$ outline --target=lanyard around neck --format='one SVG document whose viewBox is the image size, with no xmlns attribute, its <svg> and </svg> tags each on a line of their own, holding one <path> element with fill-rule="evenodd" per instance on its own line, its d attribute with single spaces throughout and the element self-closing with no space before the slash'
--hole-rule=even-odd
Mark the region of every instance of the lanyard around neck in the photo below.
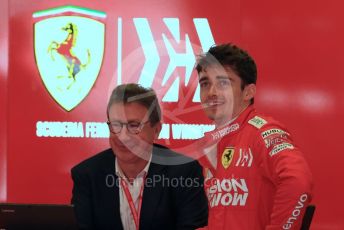
<svg viewBox="0 0 344 230">
<path fill-rule="evenodd" d="M 139 222 L 141 209 L 142 203 L 142 197 L 145 181 L 145 177 L 144 175 L 139 195 L 139 200 L 138 209 L 135 208 L 135 205 L 129 190 L 127 183 L 124 179 L 120 178 L 120 181 L 125 194 L 127 200 L 133 217 L 136 227 L 137 230 L 139 229 Z"/>
</svg>

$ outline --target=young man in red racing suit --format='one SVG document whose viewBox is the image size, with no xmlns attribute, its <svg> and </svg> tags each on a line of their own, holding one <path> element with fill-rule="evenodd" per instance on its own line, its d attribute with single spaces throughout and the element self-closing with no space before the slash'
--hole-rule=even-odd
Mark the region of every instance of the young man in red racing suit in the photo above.
<svg viewBox="0 0 344 230">
<path fill-rule="evenodd" d="M 214 121 L 216 126 L 215 130 L 207 134 L 201 141 L 204 154 L 199 160 L 204 168 L 205 176 L 205 188 L 209 201 L 209 210 L 208 229 L 212 230 L 231 229 L 237 230 L 284 229 L 300 229 L 302 218 L 305 210 L 311 199 L 312 181 L 311 173 L 303 155 L 293 142 L 290 134 L 283 125 L 271 118 L 257 113 L 253 105 L 256 88 L 257 71 L 254 61 L 243 49 L 231 44 L 226 44 L 212 47 L 206 54 L 199 59 L 196 68 L 198 72 L 202 105 L 207 116 Z"/>
</svg>

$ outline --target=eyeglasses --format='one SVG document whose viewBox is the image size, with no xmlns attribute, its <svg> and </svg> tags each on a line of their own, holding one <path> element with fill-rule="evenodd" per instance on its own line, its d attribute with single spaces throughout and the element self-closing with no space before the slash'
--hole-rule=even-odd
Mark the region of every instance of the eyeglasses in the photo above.
<svg viewBox="0 0 344 230">
<path fill-rule="evenodd" d="M 124 123 L 117 121 L 112 122 L 108 121 L 107 123 L 109 127 L 110 132 L 114 133 L 115 134 L 119 134 L 121 131 L 124 125 L 126 126 L 128 132 L 132 134 L 139 134 L 142 130 L 145 124 L 146 124 L 150 121 L 149 120 L 145 122 L 134 122 Z"/>
</svg>

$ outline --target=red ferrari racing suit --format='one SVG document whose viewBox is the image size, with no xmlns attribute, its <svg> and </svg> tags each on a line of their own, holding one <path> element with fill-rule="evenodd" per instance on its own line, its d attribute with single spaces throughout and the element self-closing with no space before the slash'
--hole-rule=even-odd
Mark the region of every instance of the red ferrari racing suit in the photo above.
<svg viewBox="0 0 344 230">
<path fill-rule="evenodd" d="M 213 167 L 206 155 L 199 159 L 205 171 L 205 188 L 209 201 L 209 213 L 208 230 L 220 230 L 224 229 L 237 230 L 290 229 L 300 229 L 302 218 L 306 207 L 311 200 L 312 180 L 312 175 L 303 155 L 293 142 L 290 133 L 278 122 L 269 117 L 258 114 L 253 106 L 249 106 L 236 119 L 226 126 L 206 134 L 202 142 L 215 143 L 217 148 L 216 153 L 216 168 Z"/>
</svg>

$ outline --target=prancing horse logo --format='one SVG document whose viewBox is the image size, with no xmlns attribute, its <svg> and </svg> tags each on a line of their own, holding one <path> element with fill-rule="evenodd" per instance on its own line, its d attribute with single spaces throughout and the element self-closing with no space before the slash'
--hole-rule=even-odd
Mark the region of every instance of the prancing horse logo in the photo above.
<svg viewBox="0 0 344 230">
<path fill-rule="evenodd" d="M 233 147 L 226 147 L 223 152 L 222 154 L 221 161 L 222 164 L 225 169 L 227 169 L 230 165 L 233 159 L 235 151 L 235 148 Z"/>
<path fill-rule="evenodd" d="M 81 71 L 79 70 L 84 69 L 90 64 L 91 58 L 89 49 L 87 49 L 87 62 L 83 65 L 80 60 L 73 51 L 76 44 L 78 33 L 78 29 L 76 25 L 70 22 L 66 26 L 61 29 L 67 32 L 67 37 L 63 42 L 59 43 L 55 41 L 52 41 L 48 48 L 48 52 L 49 52 L 53 61 L 55 61 L 54 55 L 57 53 L 62 56 L 64 61 L 65 61 L 68 72 L 68 77 L 73 80 L 67 87 L 68 90 L 74 84 L 76 80 L 76 75 Z M 63 76 L 58 76 L 58 78 L 65 77 Z"/>
<path fill-rule="evenodd" d="M 89 93 L 97 78 L 102 64 L 104 49 L 105 25 L 101 22 L 87 17 L 77 16 L 56 16 L 54 17 L 46 18 L 35 23 L 35 31 L 34 33 L 36 62 L 44 85 L 56 102 L 67 111 L 69 111 L 76 107 Z"/>
</svg>

